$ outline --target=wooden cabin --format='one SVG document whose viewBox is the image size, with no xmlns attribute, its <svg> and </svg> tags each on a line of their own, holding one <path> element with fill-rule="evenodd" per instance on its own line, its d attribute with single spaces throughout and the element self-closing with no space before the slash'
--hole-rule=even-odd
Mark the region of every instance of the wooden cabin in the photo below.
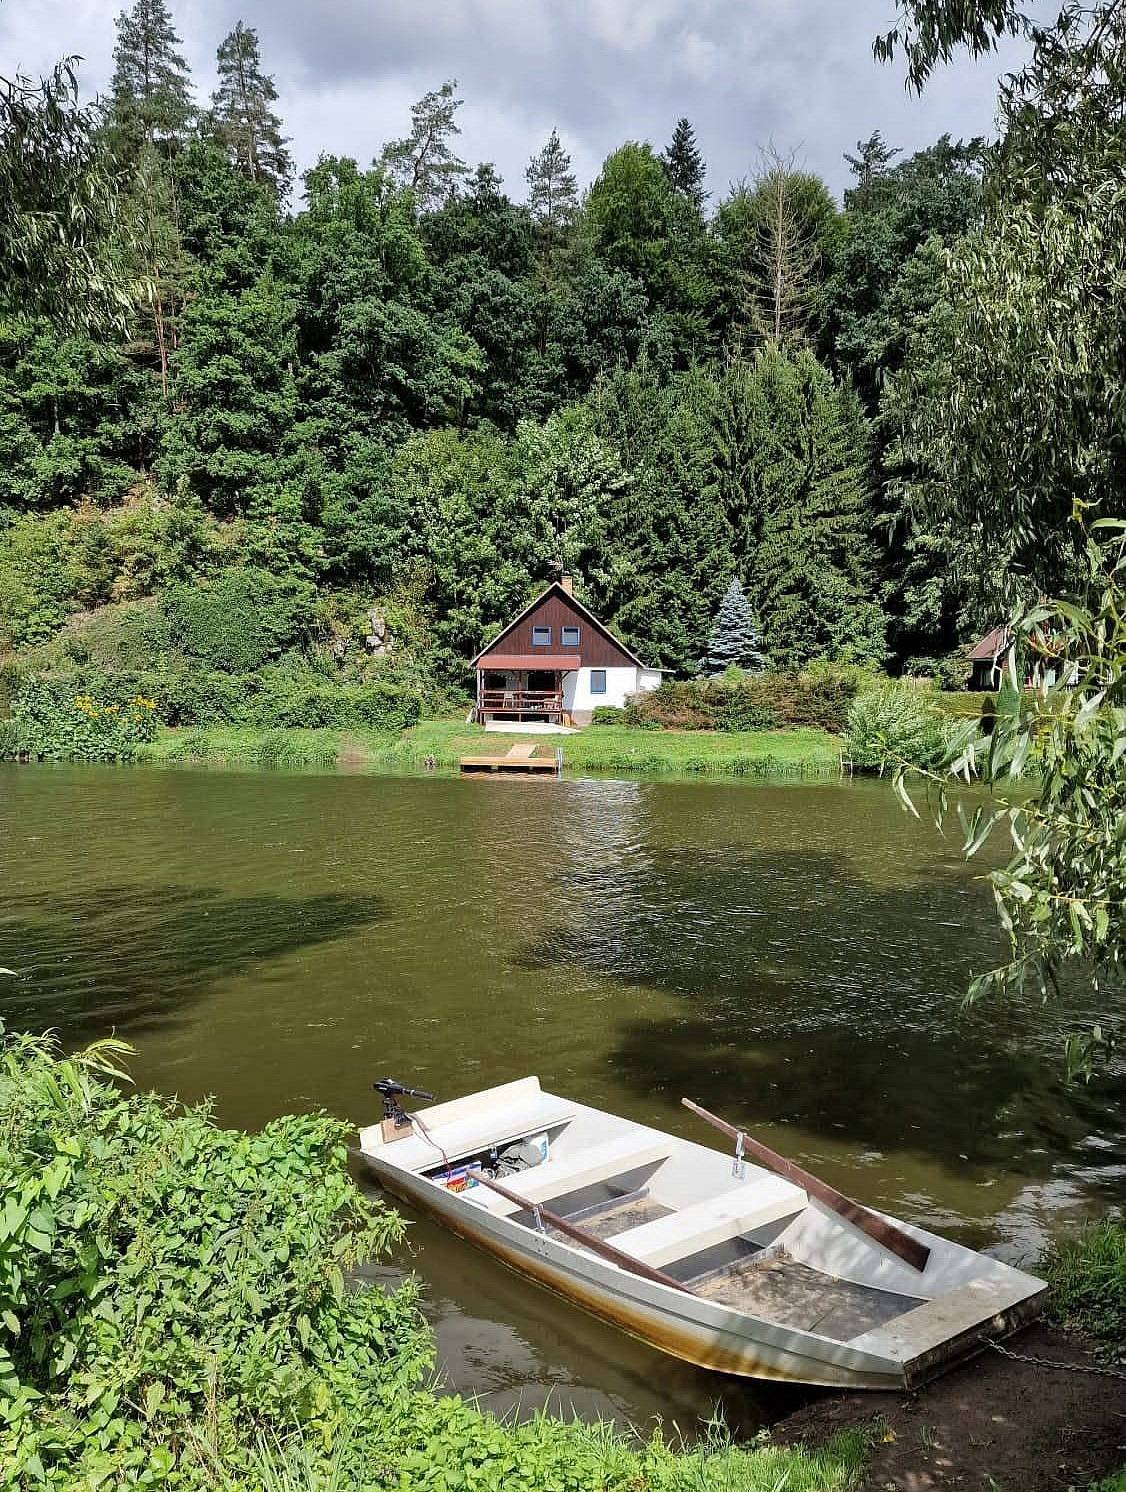
<svg viewBox="0 0 1126 1492">
<path fill-rule="evenodd" d="M 588 725 L 597 706 L 623 706 L 631 695 L 658 687 L 662 670 L 646 666 L 593 612 L 574 597 L 571 578 L 565 575 L 545 589 L 471 661 L 477 676 L 476 717 L 479 722 L 529 722 L 562 725 Z"/>
</svg>

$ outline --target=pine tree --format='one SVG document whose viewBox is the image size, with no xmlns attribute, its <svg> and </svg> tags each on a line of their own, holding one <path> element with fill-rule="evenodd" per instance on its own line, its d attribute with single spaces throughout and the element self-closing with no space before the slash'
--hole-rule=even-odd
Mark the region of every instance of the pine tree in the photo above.
<svg viewBox="0 0 1126 1492">
<path fill-rule="evenodd" d="M 456 95 L 457 81 L 452 79 L 411 106 L 412 128 L 408 137 L 385 144 L 380 159 L 397 183 L 412 191 L 420 211 L 427 212 L 439 207 L 453 192 L 469 168 L 452 150 L 450 141 L 461 132 L 455 116 L 462 102 Z"/>
<path fill-rule="evenodd" d="M 710 632 L 706 655 L 701 661 L 701 669 L 714 675 L 723 673 L 729 666 L 752 671 L 762 671 L 768 667 L 768 661 L 761 649 L 761 641 L 750 604 L 737 577 L 733 577 L 723 597 Z"/>
<path fill-rule="evenodd" d="M 272 106 L 279 98 L 272 77 L 262 72 L 257 31 L 240 21 L 217 49 L 219 85 L 212 97 L 211 121 L 216 135 L 232 162 L 253 181 L 270 185 L 280 197 L 286 195 L 292 175 L 292 161 L 288 152 L 280 118 Z"/>
<path fill-rule="evenodd" d="M 706 163 L 698 147 L 694 128 L 687 118 L 682 116 L 677 122 L 670 144 L 661 158 L 671 186 L 692 201 L 698 210 L 702 209 L 706 196 L 703 187 L 706 171 Z"/>
<path fill-rule="evenodd" d="M 528 205 L 534 219 L 546 233 L 552 235 L 572 224 L 578 209 L 578 193 L 576 176 L 571 169 L 571 157 L 562 145 L 557 131 L 554 127 L 542 151 L 531 159 L 525 173 L 529 188 Z"/>
<path fill-rule="evenodd" d="M 183 140 L 194 111 L 188 65 L 178 49 L 181 41 L 174 28 L 165 0 L 136 0 L 131 11 L 121 11 L 116 20 L 117 34 L 109 110 L 110 138 L 119 159 L 132 163 L 145 143 L 166 148 Z"/>
</svg>

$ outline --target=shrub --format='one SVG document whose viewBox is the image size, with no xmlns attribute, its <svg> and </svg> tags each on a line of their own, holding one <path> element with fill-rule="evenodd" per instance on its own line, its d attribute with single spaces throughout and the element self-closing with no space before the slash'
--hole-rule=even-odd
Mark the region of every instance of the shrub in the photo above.
<svg viewBox="0 0 1126 1492">
<path fill-rule="evenodd" d="M 940 759 L 946 747 L 947 731 L 944 721 L 935 709 L 930 691 L 902 684 L 888 684 L 858 695 L 849 708 L 846 749 L 855 769 L 881 772 L 904 761 L 918 767 L 932 766 Z"/>
<path fill-rule="evenodd" d="M 233 1470 L 259 1425 L 328 1437 L 350 1410 L 372 1413 L 381 1390 L 409 1389 L 431 1357 L 430 1342 L 415 1308 L 415 1290 L 347 1289 L 344 1275 L 381 1253 L 403 1231 L 399 1218 L 365 1199 L 346 1175 L 347 1126 L 321 1114 L 278 1119 L 255 1136 L 216 1128 L 205 1110 L 184 1111 L 157 1096 L 123 1095 L 99 1077 L 123 1048 L 114 1042 L 65 1061 L 45 1039 L 0 1040 L 0 1192 L 8 1201 L 0 1283 L 0 1488 L 148 1485 L 173 1475 L 176 1486 L 210 1486 L 208 1477 L 191 1474 L 191 1449 L 205 1439 Z"/>
<path fill-rule="evenodd" d="M 685 730 L 751 730 L 811 726 L 839 733 L 844 728 L 849 704 L 856 694 L 864 671 L 827 669 L 797 674 L 775 672 L 749 675 L 738 681 L 725 679 L 664 682 L 657 690 L 634 697 L 626 706 L 626 723 L 637 726 L 653 721 L 666 728 Z"/>
<path fill-rule="evenodd" d="M 282 578 L 262 569 L 246 566 L 227 569 L 208 582 L 174 584 L 165 594 L 163 605 L 172 636 L 183 653 L 210 668 L 231 673 L 254 671 L 301 640 L 312 614 L 313 590 L 308 584 L 291 577 Z"/>
<path fill-rule="evenodd" d="M 615 706 L 598 706 L 593 710 L 591 724 L 596 725 L 610 726 L 621 725 L 626 721 L 626 712 L 624 708 Z"/>
<path fill-rule="evenodd" d="M 261 692 L 254 704 L 253 723 L 269 726 L 346 729 L 369 729 L 384 732 L 397 731 L 415 723 L 420 717 L 419 698 L 394 682 L 377 679 L 367 683 L 341 683 L 310 671 L 293 671 L 280 669 L 263 671 Z"/>
<path fill-rule="evenodd" d="M 11 717 L 0 743 L 6 756 L 47 760 L 126 761 L 134 758 L 139 746 L 155 738 L 158 717 L 155 699 L 136 693 L 120 704 L 103 692 L 95 693 L 75 688 L 73 680 L 66 678 L 41 679 L 32 677 L 20 681 L 11 700 Z"/>
</svg>

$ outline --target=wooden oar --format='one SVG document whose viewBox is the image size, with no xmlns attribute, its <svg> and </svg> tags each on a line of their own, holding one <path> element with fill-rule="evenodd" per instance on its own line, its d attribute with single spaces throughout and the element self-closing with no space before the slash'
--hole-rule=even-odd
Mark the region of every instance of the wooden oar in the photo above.
<svg viewBox="0 0 1126 1492">
<path fill-rule="evenodd" d="M 531 1210 L 536 1217 L 589 1250 L 628 1271 L 650 1280 L 690 1294 L 694 1293 L 686 1286 L 671 1276 L 616 1248 L 540 1205 L 511 1191 L 476 1168 L 468 1168 L 467 1175 L 525 1210 Z"/>
<path fill-rule="evenodd" d="M 749 1153 L 773 1170 L 799 1186 L 920 1272 L 925 1269 L 930 1256 L 930 1249 L 892 1223 L 844 1195 L 820 1179 L 687 1098 L 681 1098 L 685 1107 L 735 1141 L 738 1155 Z"/>
</svg>

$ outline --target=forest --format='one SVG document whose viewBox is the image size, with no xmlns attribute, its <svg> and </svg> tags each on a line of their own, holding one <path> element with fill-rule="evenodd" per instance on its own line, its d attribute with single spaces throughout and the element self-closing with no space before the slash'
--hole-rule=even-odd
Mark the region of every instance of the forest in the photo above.
<svg viewBox="0 0 1126 1492">
<path fill-rule="evenodd" d="M 880 137 L 842 143 L 854 178 L 842 204 L 794 159 L 748 146 L 748 175 L 720 195 L 705 191 L 705 159 L 689 119 L 671 120 L 668 143 L 624 141 L 582 192 L 559 134 L 530 143 L 526 180 L 509 189 L 490 164 L 462 158 L 457 84 L 448 80 L 420 99 L 373 163 L 328 154 L 295 180 L 265 38 L 241 23 L 217 47 L 218 87 L 208 102 L 197 97 L 166 0 L 138 0 L 117 18 L 112 88 L 78 116 L 113 181 L 117 204 L 97 247 L 122 291 L 99 313 L 66 289 L 73 263 L 57 265 L 55 301 L 7 300 L 0 310 L 0 649 L 41 671 L 123 670 L 171 723 L 236 719 L 246 677 L 268 677 L 292 724 L 326 686 L 407 690 L 433 705 L 465 688 L 467 659 L 559 567 L 575 573 L 581 596 L 652 662 L 684 677 L 698 671 L 713 614 L 733 577 L 746 589 L 768 664 L 789 671 L 823 660 L 965 682 L 964 646 L 998 615 L 965 580 L 959 557 L 980 565 L 971 525 L 915 512 L 913 485 L 922 461 L 897 387 L 938 367 L 957 294 L 950 256 L 982 221 L 987 145 L 944 138 L 908 157 Z M 364 642 L 375 616 L 393 643 L 380 657 Z M 61 118 L 71 81 L 54 80 Z"/>
</svg>

